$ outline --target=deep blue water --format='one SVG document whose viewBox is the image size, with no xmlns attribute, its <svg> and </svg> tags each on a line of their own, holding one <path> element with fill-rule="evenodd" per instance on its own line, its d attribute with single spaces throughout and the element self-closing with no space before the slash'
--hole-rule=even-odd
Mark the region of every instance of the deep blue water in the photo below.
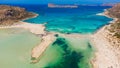
<svg viewBox="0 0 120 68">
<path fill-rule="evenodd" d="M 100 13 L 104 11 L 104 9 L 109 8 L 111 7 L 92 6 L 79 6 L 79 8 L 66 8 L 68 9 L 64 8 L 49 8 L 46 6 L 40 5 L 36 5 L 38 6 L 23 6 L 29 11 L 31 11 L 39 14 L 39 16 L 38 17 L 27 20 L 25 20 L 26 22 L 37 23 L 37 24 L 42 23 L 47 23 L 46 27 L 48 28 L 46 30 L 50 31 L 54 31 L 66 33 L 92 33 L 96 31 L 98 29 L 106 24 L 108 24 L 109 21 L 113 19 L 110 19 L 104 16 L 99 16 L 95 14 Z"/>
<path fill-rule="evenodd" d="M 107 24 L 113 19 L 108 18 L 104 16 L 99 16 L 95 14 L 100 13 L 104 11 L 104 9 L 110 8 L 111 7 L 103 6 L 79 6 L 79 8 L 48 8 L 47 5 L 17 5 L 25 8 L 29 11 L 34 12 L 40 15 L 38 17 L 26 20 L 25 21 L 27 22 L 40 24 L 38 23 L 47 23 L 46 27 L 48 28 L 45 30 L 52 31 L 53 31 L 65 33 L 93 33 L 98 29 L 105 25 L 106 24 Z"/>
</svg>

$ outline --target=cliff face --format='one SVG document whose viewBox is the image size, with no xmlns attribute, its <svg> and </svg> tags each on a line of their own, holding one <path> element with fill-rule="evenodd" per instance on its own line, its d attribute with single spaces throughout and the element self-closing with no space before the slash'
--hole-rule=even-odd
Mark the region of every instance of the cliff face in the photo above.
<svg viewBox="0 0 120 68">
<path fill-rule="evenodd" d="M 14 24 L 14 23 L 27 18 L 31 17 L 35 17 L 36 15 L 36 14 L 29 12 L 26 11 L 25 8 L 16 7 L 4 5 L 0 5 L 0 25 L 10 25 Z"/>
</svg>

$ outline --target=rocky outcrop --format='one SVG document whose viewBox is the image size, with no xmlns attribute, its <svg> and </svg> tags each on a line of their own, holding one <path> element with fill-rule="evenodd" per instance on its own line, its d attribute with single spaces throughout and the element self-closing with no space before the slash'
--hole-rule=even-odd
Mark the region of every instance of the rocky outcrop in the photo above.
<svg viewBox="0 0 120 68">
<path fill-rule="evenodd" d="M 19 21 L 27 18 L 34 17 L 37 15 L 31 12 L 27 12 L 25 9 L 25 8 L 16 7 L 5 5 L 0 5 L 0 25 L 10 25 L 14 24 Z"/>
<path fill-rule="evenodd" d="M 109 10 L 108 8 L 106 12 L 108 12 L 105 14 L 113 18 L 119 18 L 120 20 L 120 3 L 115 5 L 111 8 Z"/>
</svg>

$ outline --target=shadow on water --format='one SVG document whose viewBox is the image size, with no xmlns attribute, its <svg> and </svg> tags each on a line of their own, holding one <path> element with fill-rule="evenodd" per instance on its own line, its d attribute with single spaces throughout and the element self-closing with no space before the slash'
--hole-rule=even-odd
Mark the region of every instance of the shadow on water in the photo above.
<svg viewBox="0 0 120 68">
<path fill-rule="evenodd" d="M 60 62 L 53 65 L 49 65 L 44 68 L 85 68 L 85 67 L 89 68 L 89 65 L 87 65 L 83 67 L 84 66 L 80 67 L 79 65 L 81 61 L 81 65 L 83 60 L 80 60 L 84 58 L 84 54 L 83 56 L 82 52 L 77 52 L 74 50 L 73 50 L 69 47 L 70 45 L 68 41 L 64 38 L 58 37 L 54 43 L 53 42 L 52 46 L 58 46 L 65 52 L 61 55 L 64 55 L 62 56 L 62 60 L 60 60 Z M 92 48 L 90 44 L 91 43 L 88 43 L 88 47 L 91 48 Z"/>
</svg>

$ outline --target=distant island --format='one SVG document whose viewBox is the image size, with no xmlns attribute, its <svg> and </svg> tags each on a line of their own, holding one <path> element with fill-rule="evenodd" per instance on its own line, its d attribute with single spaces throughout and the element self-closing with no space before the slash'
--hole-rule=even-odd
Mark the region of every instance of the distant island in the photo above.
<svg viewBox="0 0 120 68">
<path fill-rule="evenodd" d="M 78 8 L 78 5 L 63 5 L 50 3 L 48 5 L 49 8 Z"/>
</svg>

